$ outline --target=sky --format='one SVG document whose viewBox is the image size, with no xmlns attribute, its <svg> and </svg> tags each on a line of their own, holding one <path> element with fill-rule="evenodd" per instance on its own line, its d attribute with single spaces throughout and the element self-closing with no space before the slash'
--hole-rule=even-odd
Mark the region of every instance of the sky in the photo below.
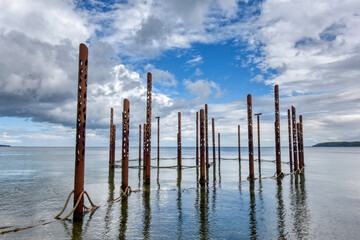
<svg viewBox="0 0 360 240">
<path fill-rule="evenodd" d="M 146 121 L 146 73 L 151 72 L 153 76 L 152 129 L 153 146 L 156 146 L 157 128 L 155 117 L 160 115 L 160 146 L 176 146 L 177 124 L 177 112 L 182 112 L 182 146 L 195 146 L 195 114 L 207 103 L 209 107 L 209 119 L 215 118 L 216 133 L 221 132 L 221 146 L 237 146 L 237 124 L 241 125 L 241 146 L 247 146 L 247 120 L 246 95 L 253 94 L 253 113 L 261 112 L 261 146 L 274 147 L 274 85 L 278 84 L 280 89 L 281 145 L 288 146 L 287 111 L 293 105 L 303 117 L 305 145 L 309 146 L 319 142 L 334 141 L 354 141 L 360 139 L 360 0 L 306 0 L 298 1 L 276 0 L 258 1 L 216 0 L 132 0 L 126 1 L 74 0 L 0 0 L 0 144 L 9 144 L 13 146 L 75 146 L 75 134 L 79 43 L 85 43 L 89 49 L 86 146 L 109 146 L 110 107 L 114 107 L 114 122 L 120 129 L 123 98 L 130 100 L 130 146 L 138 147 L 138 126 Z M 118 132 L 116 141 L 119 147 L 121 138 Z M 254 121 L 254 135 L 257 136 L 256 125 Z"/>
</svg>

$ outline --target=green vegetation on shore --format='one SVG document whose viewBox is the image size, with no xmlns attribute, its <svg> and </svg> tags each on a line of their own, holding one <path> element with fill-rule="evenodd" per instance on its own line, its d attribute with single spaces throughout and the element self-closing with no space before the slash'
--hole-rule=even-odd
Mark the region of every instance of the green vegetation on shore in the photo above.
<svg viewBox="0 0 360 240">
<path fill-rule="evenodd" d="M 355 141 L 353 142 L 329 142 L 319 143 L 312 146 L 313 147 L 360 147 L 360 141 Z"/>
</svg>

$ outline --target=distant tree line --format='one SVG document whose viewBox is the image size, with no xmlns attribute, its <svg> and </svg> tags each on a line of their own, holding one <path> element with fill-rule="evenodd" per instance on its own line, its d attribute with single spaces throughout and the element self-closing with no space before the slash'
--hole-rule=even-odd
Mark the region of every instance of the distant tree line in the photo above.
<svg viewBox="0 0 360 240">
<path fill-rule="evenodd" d="M 319 143 L 312 146 L 314 147 L 360 147 L 360 141 L 355 141 L 353 142 L 329 142 Z"/>
</svg>

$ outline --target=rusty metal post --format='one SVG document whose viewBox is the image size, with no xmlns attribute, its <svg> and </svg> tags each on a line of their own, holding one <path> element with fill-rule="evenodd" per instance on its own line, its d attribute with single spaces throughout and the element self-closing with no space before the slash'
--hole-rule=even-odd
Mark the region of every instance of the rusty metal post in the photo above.
<svg viewBox="0 0 360 240">
<path fill-rule="evenodd" d="M 213 117 L 212 119 L 212 134 L 213 150 L 213 165 L 217 164 L 216 163 L 216 158 L 215 143 L 215 121 Z"/>
<path fill-rule="evenodd" d="M 209 164 L 209 159 L 208 142 L 208 106 L 209 105 L 205 104 L 205 143 L 206 147 L 205 145 L 206 157 L 206 167 L 207 167 L 211 166 Z"/>
<path fill-rule="evenodd" d="M 150 72 L 148 72 L 147 75 L 147 104 L 146 121 L 147 119 L 146 126 L 146 151 L 145 149 L 146 157 L 146 176 L 145 183 L 149 185 L 150 183 L 150 179 L 151 159 L 151 121 L 152 101 L 152 76 Z"/>
<path fill-rule="evenodd" d="M 147 162 L 146 157 L 146 124 L 143 124 L 143 167 L 145 171 L 146 169 Z"/>
<path fill-rule="evenodd" d="M 218 160 L 220 165 L 221 155 L 221 153 L 220 148 L 221 150 L 220 139 L 220 133 L 218 133 Z"/>
<path fill-rule="evenodd" d="M 199 164 L 199 112 L 196 112 L 196 166 L 200 165 Z"/>
<path fill-rule="evenodd" d="M 80 44 L 79 55 L 79 62 L 78 85 L 77 114 L 76 121 L 76 140 L 75 163 L 74 192 L 74 207 L 84 189 L 84 172 L 85 150 L 85 143 L 86 121 L 86 113 L 87 91 L 87 82 L 88 60 L 88 47 L 84 44 Z M 82 218 L 84 203 L 84 198 L 82 197 L 79 204 L 75 210 L 73 216 L 73 220 L 81 220 Z"/>
<path fill-rule="evenodd" d="M 280 120 L 279 101 L 279 89 L 278 85 L 275 85 L 274 89 L 275 91 L 274 98 L 275 96 L 275 133 L 276 153 L 276 173 L 278 177 L 284 176 L 281 170 L 281 150 L 280 131 Z"/>
<path fill-rule="evenodd" d="M 141 124 L 139 124 L 139 166 L 141 166 Z"/>
<path fill-rule="evenodd" d="M 115 154 L 116 142 L 115 144 L 116 138 L 116 125 L 112 125 L 112 129 L 111 127 L 112 132 L 111 147 L 111 160 L 110 164 L 113 168 L 115 165 Z"/>
<path fill-rule="evenodd" d="M 113 118 L 113 108 L 111 108 L 110 115 L 110 130 L 109 145 L 109 165 L 112 166 L 111 164 L 112 162 L 111 155 L 112 157 L 112 138 L 113 140 L 112 134 L 113 130 L 112 132 Z"/>
<path fill-rule="evenodd" d="M 298 170 L 297 151 L 297 132 L 296 115 L 296 111 L 295 107 L 292 106 L 292 120 L 293 138 L 293 155 L 294 167 L 294 171 L 296 171 Z"/>
<path fill-rule="evenodd" d="M 206 181 L 205 176 L 205 127 L 204 111 L 202 108 L 200 111 L 200 184 L 201 186 L 205 186 Z"/>
<path fill-rule="evenodd" d="M 292 158 L 292 150 L 291 135 L 291 116 L 290 109 L 288 109 L 288 130 L 289 146 L 289 155 L 290 167 L 290 171 L 292 171 L 292 167 L 293 163 Z"/>
<path fill-rule="evenodd" d="M 124 99 L 123 109 L 122 118 L 122 186 L 121 184 L 122 191 L 126 192 L 128 187 L 128 177 L 129 147 L 129 132 L 130 112 L 130 104 L 128 99 Z"/>
<path fill-rule="evenodd" d="M 238 125 L 238 152 L 239 164 L 241 160 L 241 150 L 240 135 L 240 125 Z"/>
<path fill-rule="evenodd" d="M 302 169 L 301 154 L 301 143 L 300 128 L 300 123 L 298 122 L 296 126 L 297 126 L 297 135 L 298 143 L 297 141 L 298 145 L 298 156 L 299 166 L 298 166 L 300 170 Z"/>
<path fill-rule="evenodd" d="M 304 160 L 304 147 L 303 132 L 303 120 L 302 115 L 299 116 L 300 122 L 300 128 L 301 144 L 301 155 L 302 167 L 306 166 L 305 165 Z"/>
<path fill-rule="evenodd" d="M 160 136 L 160 117 L 158 117 L 160 116 L 156 117 L 157 121 L 157 165 L 159 168 L 160 154 L 160 140 L 159 142 Z"/>
<path fill-rule="evenodd" d="M 182 164 L 182 160 L 181 145 L 181 112 L 178 112 L 178 125 L 177 142 L 177 167 L 180 168 L 181 168 Z"/>
<path fill-rule="evenodd" d="M 255 177 L 254 172 L 254 167 L 253 148 L 253 134 L 252 115 L 252 101 L 251 94 L 248 94 L 247 97 L 247 105 L 248 123 L 248 139 L 249 157 L 249 178 L 250 180 L 254 180 Z"/>
<path fill-rule="evenodd" d="M 261 159 L 261 153 L 260 138 L 260 115 L 262 115 L 262 113 L 256 113 L 258 114 L 253 114 L 257 116 L 257 126 L 258 142 L 258 161 L 260 165 Z"/>
</svg>

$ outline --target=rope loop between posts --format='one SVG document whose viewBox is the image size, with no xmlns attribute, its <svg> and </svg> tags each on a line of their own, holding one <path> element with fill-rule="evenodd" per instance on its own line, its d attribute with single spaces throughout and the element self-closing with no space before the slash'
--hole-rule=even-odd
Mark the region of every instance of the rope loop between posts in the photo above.
<svg viewBox="0 0 360 240">
<path fill-rule="evenodd" d="M 124 191 L 120 186 L 120 188 L 122 195 L 119 197 L 115 199 L 114 198 L 114 202 L 118 202 L 122 200 L 124 198 L 130 195 L 132 191 L 131 187 L 129 186 L 128 185 Z"/>
</svg>

